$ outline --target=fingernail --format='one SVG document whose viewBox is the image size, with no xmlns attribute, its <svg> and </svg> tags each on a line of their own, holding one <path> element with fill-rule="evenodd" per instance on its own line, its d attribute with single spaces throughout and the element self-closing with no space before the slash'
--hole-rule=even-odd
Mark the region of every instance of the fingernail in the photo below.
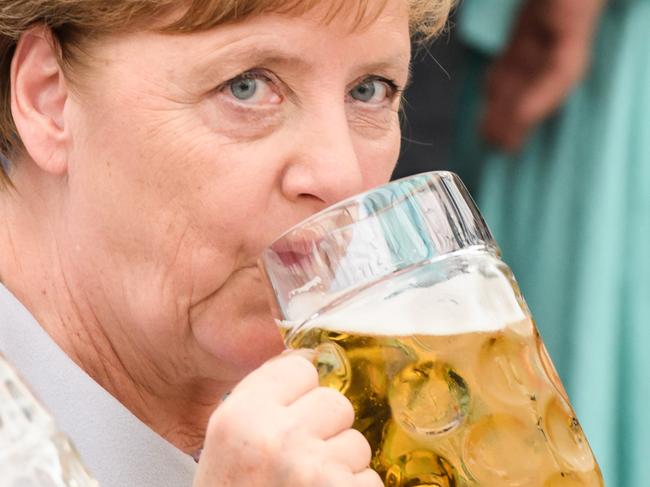
<svg viewBox="0 0 650 487">
<path fill-rule="evenodd" d="M 305 358 L 310 361 L 310 362 L 314 360 L 318 354 L 319 353 L 315 350 L 311 349 L 303 349 L 305 348 L 301 349 L 292 350 L 292 352 Z"/>
</svg>

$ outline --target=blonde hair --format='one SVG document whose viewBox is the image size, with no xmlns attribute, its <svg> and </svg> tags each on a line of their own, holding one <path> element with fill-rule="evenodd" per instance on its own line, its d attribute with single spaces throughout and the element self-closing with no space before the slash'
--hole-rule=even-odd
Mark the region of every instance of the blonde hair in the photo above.
<svg viewBox="0 0 650 487">
<path fill-rule="evenodd" d="M 175 0 L 4 0 L 0 8 L 0 163 L 0 188 L 10 183 L 7 173 L 8 160 L 15 155 L 22 145 L 12 117 L 10 103 L 10 66 L 17 43 L 22 34 L 34 25 L 44 25 L 51 30 L 63 63 L 69 67 L 84 40 L 106 34 L 149 28 L 152 20 L 161 19 L 177 11 L 180 2 Z M 171 33 L 181 33 L 205 30 L 225 23 L 239 21 L 251 16 L 270 12 L 299 14 L 314 8 L 321 0 L 186 0 L 182 14 L 159 29 Z M 412 36 L 421 40 L 431 39 L 443 28 L 454 0 L 408 0 L 410 5 L 410 23 Z M 360 23 L 369 8 L 370 0 L 357 0 L 356 18 Z M 350 0 L 332 1 L 328 17 L 332 18 L 342 9 L 350 4 Z"/>
</svg>

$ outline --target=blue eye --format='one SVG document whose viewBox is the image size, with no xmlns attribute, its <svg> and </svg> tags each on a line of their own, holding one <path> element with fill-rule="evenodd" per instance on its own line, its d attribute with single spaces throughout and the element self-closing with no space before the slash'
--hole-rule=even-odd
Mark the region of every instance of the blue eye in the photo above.
<svg viewBox="0 0 650 487">
<path fill-rule="evenodd" d="M 355 100 L 363 102 L 367 102 L 371 101 L 374 97 L 377 91 L 377 87 L 376 86 L 379 82 L 375 80 L 370 80 L 362 83 L 356 86 L 351 90 L 350 95 Z"/>
<path fill-rule="evenodd" d="M 254 97 L 257 91 L 257 80 L 253 78 L 240 78 L 231 82 L 230 86 L 230 90 L 233 96 L 239 100 L 243 101 L 247 101 Z"/>
<path fill-rule="evenodd" d="M 255 107 L 272 105 L 276 105 L 282 102 L 282 98 L 278 88 L 272 79 L 267 75 L 263 73 L 251 70 L 236 77 L 224 83 L 220 88 L 220 92 L 224 93 L 227 97 L 241 105 L 245 105 L 249 107 Z"/>
<path fill-rule="evenodd" d="M 381 105 L 392 99 L 398 91 L 397 85 L 390 80 L 379 77 L 369 77 L 364 80 L 352 88 L 349 93 L 349 96 L 356 101 L 366 104 L 373 105 Z"/>
</svg>

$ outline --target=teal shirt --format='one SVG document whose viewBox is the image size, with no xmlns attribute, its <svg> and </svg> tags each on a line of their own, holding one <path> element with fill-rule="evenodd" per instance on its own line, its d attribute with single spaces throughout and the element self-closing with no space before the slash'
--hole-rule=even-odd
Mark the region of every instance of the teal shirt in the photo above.
<svg viewBox="0 0 650 487">
<path fill-rule="evenodd" d="M 519 4 L 518 0 L 465 0 L 459 22 L 459 34 L 473 49 L 468 67 L 469 73 L 459 111 L 458 139 L 452 166 L 475 190 L 480 208 L 516 275 L 602 469 L 609 487 L 650 487 L 650 280 L 650 0 L 612 0 L 604 12 L 593 48 L 593 61 L 588 75 L 557 113 L 536 130 L 519 156 L 508 157 L 485 146 L 477 136 L 476 124 L 481 108 L 481 83 L 491 57 L 499 52 L 506 41 Z"/>
<path fill-rule="evenodd" d="M 464 42 L 486 53 L 493 54 L 498 53 L 506 43 L 515 17 L 520 7 L 520 0 L 464 0 L 459 12 L 460 18 L 457 28 L 458 34 Z"/>
</svg>

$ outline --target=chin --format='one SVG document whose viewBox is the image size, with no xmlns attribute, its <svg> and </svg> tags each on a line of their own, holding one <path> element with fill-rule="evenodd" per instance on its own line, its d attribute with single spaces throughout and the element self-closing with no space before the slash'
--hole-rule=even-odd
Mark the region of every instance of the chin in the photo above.
<svg viewBox="0 0 650 487">
<path fill-rule="evenodd" d="M 201 349 L 209 355 L 208 361 L 212 370 L 210 374 L 214 373 L 238 379 L 260 366 L 266 361 L 282 352 L 285 348 L 279 329 L 272 316 L 267 297 L 267 291 L 263 285 L 257 267 L 248 267 L 233 273 L 226 283 L 191 316 L 191 328 L 195 339 Z"/>
<path fill-rule="evenodd" d="M 237 352 L 231 359 L 231 363 L 250 371 L 258 367 L 268 360 L 278 355 L 286 348 L 279 330 L 273 321 L 267 316 L 266 319 L 252 320 L 246 327 L 251 329 L 245 335 L 244 341 L 238 341 Z"/>
<path fill-rule="evenodd" d="M 193 327 L 194 336 L 200 347 L 212 357 L 220 375 L 224 373 L 233 378 L 240 379 L 244 376 L 284 350 L 285 346 L 278 328 L 269 312 L 268 307 L 265 302 L 263 306 L 250 306 L 245 314 L 239 316 L 235 315 L 227 318 L 223 316 L 214 316 L 211 321 L 204 320 Z"/>
</svg>

